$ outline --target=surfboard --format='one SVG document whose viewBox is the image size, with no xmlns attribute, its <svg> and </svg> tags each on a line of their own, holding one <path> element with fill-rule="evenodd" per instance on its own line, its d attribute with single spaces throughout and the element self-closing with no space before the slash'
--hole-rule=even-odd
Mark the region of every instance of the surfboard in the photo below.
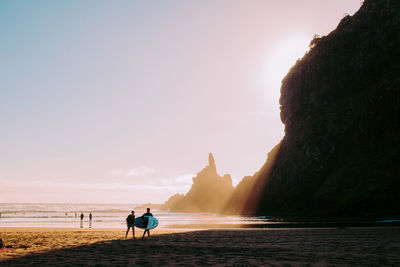
<svg viewBox="0 0 400 267">
<path fill-rule="evenodd" d="M 145 225 L 145 220 L 142 219 L 142 216 L 135 218 L 134 225 L 139 228 L 144 229 L 153 229 L 157 227 L 159 223 L 157 219 L 155 217 L 149 216 L 143 216 L 148 219 L 148 223 L 146 228 Z"/>
</svg>

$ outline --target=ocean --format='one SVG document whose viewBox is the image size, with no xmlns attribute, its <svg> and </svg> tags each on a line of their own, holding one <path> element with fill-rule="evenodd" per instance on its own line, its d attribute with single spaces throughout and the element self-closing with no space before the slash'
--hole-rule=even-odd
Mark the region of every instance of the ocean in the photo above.
<svg viewBox="0 0 400 267">
<path fill-rule="evenodd" d="M 0 227 L 41 227 L 64 228 L 81 228 L 80 214 L 84 213 L 83 228 L 126 228 L 125 218 L 129 215 L 131 210 L 140 205 L 128 204 L 85 204 L 19 203 L 0 203 L 0 210 L 1 214 L 0 221 Z M 182 228 L 187 229 L 224 228 L 228 227 L 231 228 L 262 224 L 275 223 L 265 218 L 257 217 L 228 216 L 206 213 L 182 213 L 170 212 L 153 209 L 151 211 L 155 217 L 159 220 L 159 228 Z M 135 209 L 135 216 L 140 216 L 146 211 L 142 209 Z M 89 213 L 92 213 L 92 221 L 89 220 Z"/>
</svg>

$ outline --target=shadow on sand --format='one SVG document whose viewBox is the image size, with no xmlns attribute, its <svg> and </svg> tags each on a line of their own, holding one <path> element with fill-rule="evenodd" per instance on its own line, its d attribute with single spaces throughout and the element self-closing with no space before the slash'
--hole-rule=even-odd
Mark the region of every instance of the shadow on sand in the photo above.
<svg viewBox="0 0 400 267">
<path fill-rule="evenodd" d="M 340 229 L 336 228 L 276 229 L 210 230 L 152 236 L 148 239 L 103 241 L 94 244 L 49 251 L 6 260 L 0 263 L 0 266 L 158 266 L 245 266 L 316 265 L 400 266 L 400 227 L 363 227 Z"/>
</svg>

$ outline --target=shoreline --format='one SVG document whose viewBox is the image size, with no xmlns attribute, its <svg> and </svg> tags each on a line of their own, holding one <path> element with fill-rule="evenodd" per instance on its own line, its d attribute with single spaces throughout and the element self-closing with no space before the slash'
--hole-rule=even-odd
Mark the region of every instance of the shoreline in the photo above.
<svg viewBox="0 0 400 267">
<path fill-rule="evenodd" d="M 259 222 L 242 224 L 238 223 L 229 224 L 217 223 L 213 224 L 209 223 L 195 224 L 194 223 L 188 224 L 171 224 L 167 226 L 159 226 L 153 231 L 172 232 L 183 231 L 194 230 L 192 231 L 201 230 L 224 229 L 266 229 L 289 228 L 335 228 L 358 227 L 389 227 L 400 226 L 400 220 L 395 219 L 391 220 L 374 221 L 370 220 L 341 220 L 333 221 L 319 220 L 292 221 L 279 221 Z M 104 228 L 98 228 L 94 227 L 90 228 L 87 227 L 83 228 L 77 227 L 41 226 L 0 226 L 0 234 L 2 229 L 21 229 L 42 231 L 40 229 L 50 229 L 62 231 L 81 231 L 85 230 L 94 231 L 126 231 L 126 227 L 112 228 L 108 227 Z M 143 229 L 135 228 L 138 232 Z"/>
</svg>

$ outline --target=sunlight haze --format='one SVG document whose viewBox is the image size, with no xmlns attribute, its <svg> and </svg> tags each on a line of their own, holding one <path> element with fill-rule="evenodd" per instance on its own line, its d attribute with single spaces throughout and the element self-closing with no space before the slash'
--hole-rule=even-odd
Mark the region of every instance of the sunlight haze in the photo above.
<svg viewBox="0 0 400 267">
<path fill-rule="evenodd" d="M 208 162 L 208 153 L 213 153 L 219 175 L 230 173 L 235 186 L 245 175 L 252 175 L 262 167 L 269 151 L 283 138 L 284 130 L 279 113 L 280 82 L 292 65 L 304 55 L 314 34 L 325 35 L 334 29 L 345 14 L 353 14 L 360 6 L 360 0 L 255 1 L 178 1 L 20 1 L 2 0 L 0 4 L 0 168 L 0 193 L 3 202 L 161 203 L 173 194 L 188 192 L 193 178 Z"/>
</svg>

